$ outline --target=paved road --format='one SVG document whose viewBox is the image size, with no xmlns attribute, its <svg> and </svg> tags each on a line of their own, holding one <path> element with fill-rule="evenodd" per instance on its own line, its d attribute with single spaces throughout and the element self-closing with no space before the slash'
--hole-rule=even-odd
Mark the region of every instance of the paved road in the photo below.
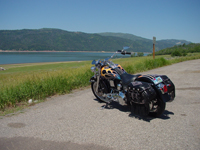
<svg viewBox="0 0 200 150">
<path fill-rule="evenodd" d="M 200 88 L 200 59 L 180 63 L 169 66 L 156 69 L 143 73 L 144 74 L 165 74 L 172 79 L 176 87 L 176 99 L 171 103 L 167 103 L 166 110 L 161 118 L 148 118 L 144 120 L 131 115 L 127 107 L 113 104 L 113 108 L 101 110 L 101 106 L 105 104 L 97 102 L 90 89 L 86 89 L 78 91 L 74 91 L 73 93 L 49 98 L 46 102 L 38 104 L 27 109 L 22 113 L 8 117 L 1 117 L 0 122 L 0 150 L 12 149 L 17 150 L 29 149 L 33 150 L 38 149 L 48 150 L 59 149 L 64 149 L 71 150 L 78 149 L 89 150 L 96 149 L 106 150 L 110 149 L 121 150 L 146 149 L 186 149 L 190 149 L 194 150 L 200 149 L 200 100 L 199 96 Z"/>
</svg>

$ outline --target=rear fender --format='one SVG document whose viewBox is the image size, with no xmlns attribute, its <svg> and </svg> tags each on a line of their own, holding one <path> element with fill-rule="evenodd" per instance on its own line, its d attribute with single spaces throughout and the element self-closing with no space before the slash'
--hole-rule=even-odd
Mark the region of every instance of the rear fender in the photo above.
<svg viewBox="0 0 200 150">
<path fill-rule="evenodd" d="M 161 90 L 155 87 L 154 88 L 156 92 L 159 97 L 160 98 L 165 102 L 171 101 L 170 100 L 170 95 L 169 97 L 168 93 L 162 94 L 162 92 L 160 91 Z"/>
<path fill-rule="evenodd" d="M 145 82 L 152 83 L 152 84 L 154 88 L 158 94 L 160 98 L 161 98 L 166 102 L 173 101 L 175 97 L 175 86 L 171 80 L 165 75 L 144 75 L 140 76 L 135 80 L 139 81 L 143 81 Z M 167 89 L 168 93 L 162 94 L 162 93 L 159 88 L 158 89 L 154 81 L 157 77 L 161 77 L 163 81 L 161 82 L 167 86 Z"/>
</svg>

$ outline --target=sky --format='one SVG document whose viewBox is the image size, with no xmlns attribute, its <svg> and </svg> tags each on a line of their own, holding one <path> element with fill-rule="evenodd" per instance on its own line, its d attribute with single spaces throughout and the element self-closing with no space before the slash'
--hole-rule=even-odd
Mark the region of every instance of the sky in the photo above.
<svg viewBox="0 0 200 150">
<path fill-rule="evenodd" d="M 133 34 L 144 38 L 151 39 L 155 36 L 156 40 L 167 39 L 173 39 L 186 40 L 195 43 L 200 43 L 200 0 L 0 0 L 0 30 L 32 29 L 51 28 L 55 28 L 70 31 L 76 31 L 88 33 L 112 32 Z"/>
</svg>

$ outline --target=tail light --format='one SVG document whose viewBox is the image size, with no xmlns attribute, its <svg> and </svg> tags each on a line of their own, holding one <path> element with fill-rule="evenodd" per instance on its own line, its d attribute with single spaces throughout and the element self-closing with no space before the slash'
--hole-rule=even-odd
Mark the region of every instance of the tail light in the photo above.
<svg viewBox="0 0 200 150">
<path fill-rule="evenodd" d="M 167 93 L 168 91 L 166 84 L 165 86 L 164 84 L 163 89 L 164 93 Z"/>
<path fill-rule="evenodd" d="M 163 94 L 167 93 L 168 92 L 167 85 L 166 85 L 162 83 L 158 84 L 158 87 L 162 93 Z"/>
</svg>

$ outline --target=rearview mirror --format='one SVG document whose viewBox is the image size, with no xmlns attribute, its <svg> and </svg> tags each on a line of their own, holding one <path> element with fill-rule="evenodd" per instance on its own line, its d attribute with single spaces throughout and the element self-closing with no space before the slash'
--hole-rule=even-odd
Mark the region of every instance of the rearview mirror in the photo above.
<svg viewBox="0 0 200 150">
<path fill-rule="evenodd" d="M 93 59 L 92 64 L 96 64 L 96 61 L 94 60 Z"/>
<path fill-rule="evenodd" d="M 129 49 L 131 47 L 125 46 L 124 45 L 123 50 Z"/>
</svg>

